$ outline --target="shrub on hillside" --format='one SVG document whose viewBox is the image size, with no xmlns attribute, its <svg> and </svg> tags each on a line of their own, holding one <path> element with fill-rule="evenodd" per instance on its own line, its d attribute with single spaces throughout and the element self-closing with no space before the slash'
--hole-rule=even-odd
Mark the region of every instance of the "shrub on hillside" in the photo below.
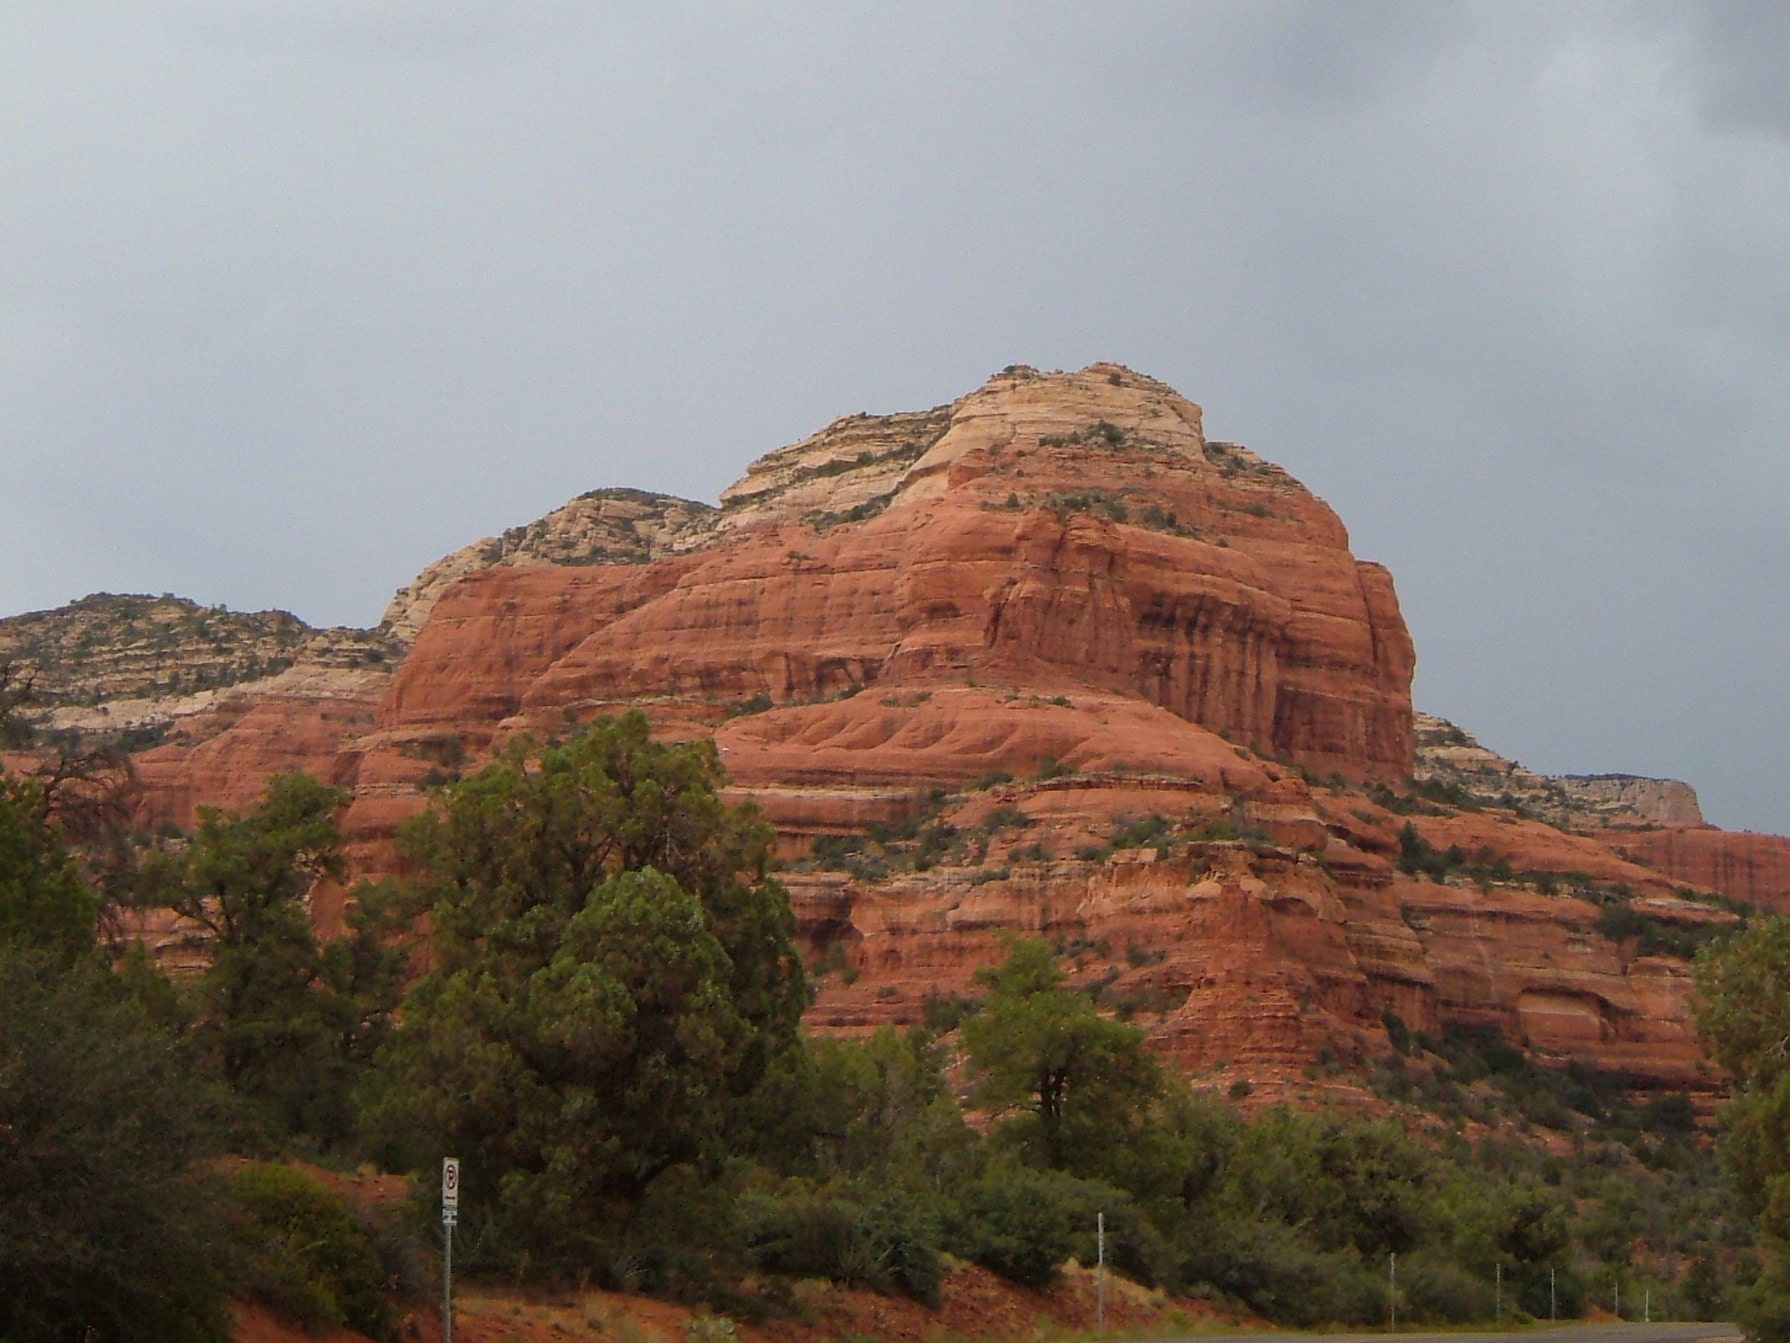
<svg viewBox="0 0 1790 1343">
<path fill-rule="evenodd" d="M 385 1274 L 371 1237 L 342 1198 L 294 1167 L 268 1163 L 247 1166 L 231 1180 L 230 1190 L 246 1252 L 246 1284 L 250 1294 L 274 1310 L 309 1329 L 350 1328 L 377 1338 L 389 1337 L 392 1326 L 391 1313 L 383 1293 Z"/>
<path fill-rule="evenodd" d="M 1207 1283 L 1277 1323 L 1304 1328 L 1326 1323 L 1363 1323 L 1384 1317 L 1386 1283 L 1365 1271 L 1359 1257 L 1345 1250 L 1318 1251 L 1297 1229 L 1280 1222 L 1231 1218 L 1191 1228 L 1183 1243 L 1185 1280 Z"/>
<path fill-rule="evenodd" d="M 875 1290 L 902 1292 L 932 1306 L 938 1306 L 941 1274 L 936 1220 L 910 1199 L 894 1191 L 863 1202 L 828 1192 L 799 1189 L 749 1200 L 744 1210 L 747 1240 L 754 1262 L 760 1270 L 795 1277 L 818 1277 Z"/>
</svg>

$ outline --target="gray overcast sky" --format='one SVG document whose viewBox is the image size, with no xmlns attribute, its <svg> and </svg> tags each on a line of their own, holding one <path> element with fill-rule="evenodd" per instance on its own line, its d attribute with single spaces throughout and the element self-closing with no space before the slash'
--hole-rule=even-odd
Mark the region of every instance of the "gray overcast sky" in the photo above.
<svg viewBox="0 0 1790 1343">
<path fill-rule="evenodd" d="M 1359 554 L 1391 565 L 1420 654 L 1416 699 L 1540 770 L 1650 772 L 1689 779 L 1718 823 L 1790 833 L 1790 78 L 1790 4 L 1759 3 L 1355 3 L 623 6 L 462 0 L 8 0 L 0 25 L 0 614 L 52 606 L 93 590 L 173 592 L 240 609 L 282 606 L 315 623 L 374 623 L 391 591 L 434 557 L 603 485 L 638 485 L 710 500 L 756 456 L 842 415 L 949 401 L 1011 361 L 1061 368 L 1112 358 L 1169 381 L 1206 408 L 1207 428 L 1284 464 L 1340 510 Z"/>
</svg>

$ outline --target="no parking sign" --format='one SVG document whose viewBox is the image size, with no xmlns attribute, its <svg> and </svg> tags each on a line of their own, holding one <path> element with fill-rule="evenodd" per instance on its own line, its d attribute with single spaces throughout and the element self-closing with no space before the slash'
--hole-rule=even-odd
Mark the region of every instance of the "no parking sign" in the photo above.
<svg viewBox="0 0 1790 1343">
<path fill-rule="evenodd" d="M 443 1223 L 450 1226 L 456 1223 L 459 1198 L 459 1162 L 457 1158 L 448 1157 L 443 1159 L 441 1188 L 442 1192 L 441 1206 Z"/>
</svg>

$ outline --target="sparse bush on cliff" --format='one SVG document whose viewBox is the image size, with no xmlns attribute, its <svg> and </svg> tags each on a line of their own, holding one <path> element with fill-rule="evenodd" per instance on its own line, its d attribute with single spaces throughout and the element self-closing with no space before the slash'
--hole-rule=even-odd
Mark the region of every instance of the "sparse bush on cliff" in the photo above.
<svg viewBox="0 0 1790 1343">
<path fill-rule="evenodd" d="M 1599 934 L 1613 941 L 1629 943 L 1638 956 L 1664 955 L 1691 961 L 1702 948 L 1720 940 L 1734 931 L 1725 925 L 1706 923 L 1684 924 L 1655 917 L 1635 908 L 1627 901 L 1612 899 L 1603 903 L 1596 926 Z"/>
<path fill-rule="evenodd" d="M 1450 873 L 1464 866 L 1468 859 L 1458 845 L 1452 845 L 1445 851 L 1438 851 L 1420 834 L 1412 823 L 1407 821 L 1399 832 L 1400 851 L 1397 861 L 1398 869 L 1408 875 L 1421 875 L 1438 882 L 1445 880 Z"/>
</svg>

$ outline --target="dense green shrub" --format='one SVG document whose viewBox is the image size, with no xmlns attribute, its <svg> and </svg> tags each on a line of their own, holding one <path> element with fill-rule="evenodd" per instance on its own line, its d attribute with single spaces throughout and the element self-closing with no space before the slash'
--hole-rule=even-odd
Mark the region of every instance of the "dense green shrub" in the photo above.
<svg viewBox="0 0 1790 1343">
<path fill-rule="evenodd" d="M 1182 1239 L 1183 1275 L 1189 1283 L 1206 1283 L 1247 1304 L 1252 1310 L 1278 1323 L 1307 1328 L 1324 1323 L 1363 1323 L 1385 1317 L 1386 1285 L 1378 1273 L 1369 1273 L 1355 1255 L 1343 1250 L 1319 1251 L 1294 1227 L 1280 1221 L 1229 1217 L 1220 1221 L 1189 1225 Z"/>
<path fill-rule="evenodd" d="M 98 901 L 78 872 L 49 813 L 49 799 L 39 784 L 0 773 L 0 948 L 34 949 L 66 965 L 92 949 Z"/>
<path fill-rule="evenodd" d="M 919 1204 L 898 1191 L 885 1191 L 862 1202 L 833 1190 L 798 1188 L 749 1199 L 741 1212 L 745 1241 L 754 1263 L 760 1270 L 797 1277 L 816 1277 L 882 1291 L 900 1291 L 934 1307 L 938 1304 L 941 1273 L 937 1222 Z"/>
<path fill-rule="evenodd" d="M 350 1328 L 375 1337 L 387 1337 L 392 1329 L 391 1311 L 384 1296 L 386 1274 L 369 1233 L 342 1198 L 297 1168 L 271 1163 L 246 1165 L 230 1182 L 230 1194 L 247 1252 L 247 1290 L 269 1307 L 311 1329 Z"/>
<path fill-rule="evenodd" d="M 1491 1319 L 1497 1307 L 1495 1288 L 1436 1250 L 1427 1250 L 1399 1259 L 1397 1269 L 1401 1318 L 1417 1323 L 1462 1324 Z M 1511 1302 L 1504 1302 L 1507 1312 Z"/>
<path fill-rule="evenodd" d="M 218 1133 L 211 1091 L 191 1071 L 176 1043 L 102 972 L 85 965 L 69 970 L 45 955 L 0 951 L 0 1340 L 84 1340 L 96 1343 L 219 1343 L 228 1338 L 224 1244 L 212 1179 L 200 1163 L 215 1151 Z"/>
<path fill-rule="evenodd" d="M 999 1163 L 957 1193 L 945 1216 L 945 1245 L 953 1253 L 1025 1286 L 1042 1287 L 1054 1282 L 1060 1265 L 1072 1255 L 1077 1239 L 1076 1214 L 1084 1200 L 1077 1197 L 1079 1182 L 1058 1172 L 1040 1171 L 1014 1164 Z"/>
</svg>

